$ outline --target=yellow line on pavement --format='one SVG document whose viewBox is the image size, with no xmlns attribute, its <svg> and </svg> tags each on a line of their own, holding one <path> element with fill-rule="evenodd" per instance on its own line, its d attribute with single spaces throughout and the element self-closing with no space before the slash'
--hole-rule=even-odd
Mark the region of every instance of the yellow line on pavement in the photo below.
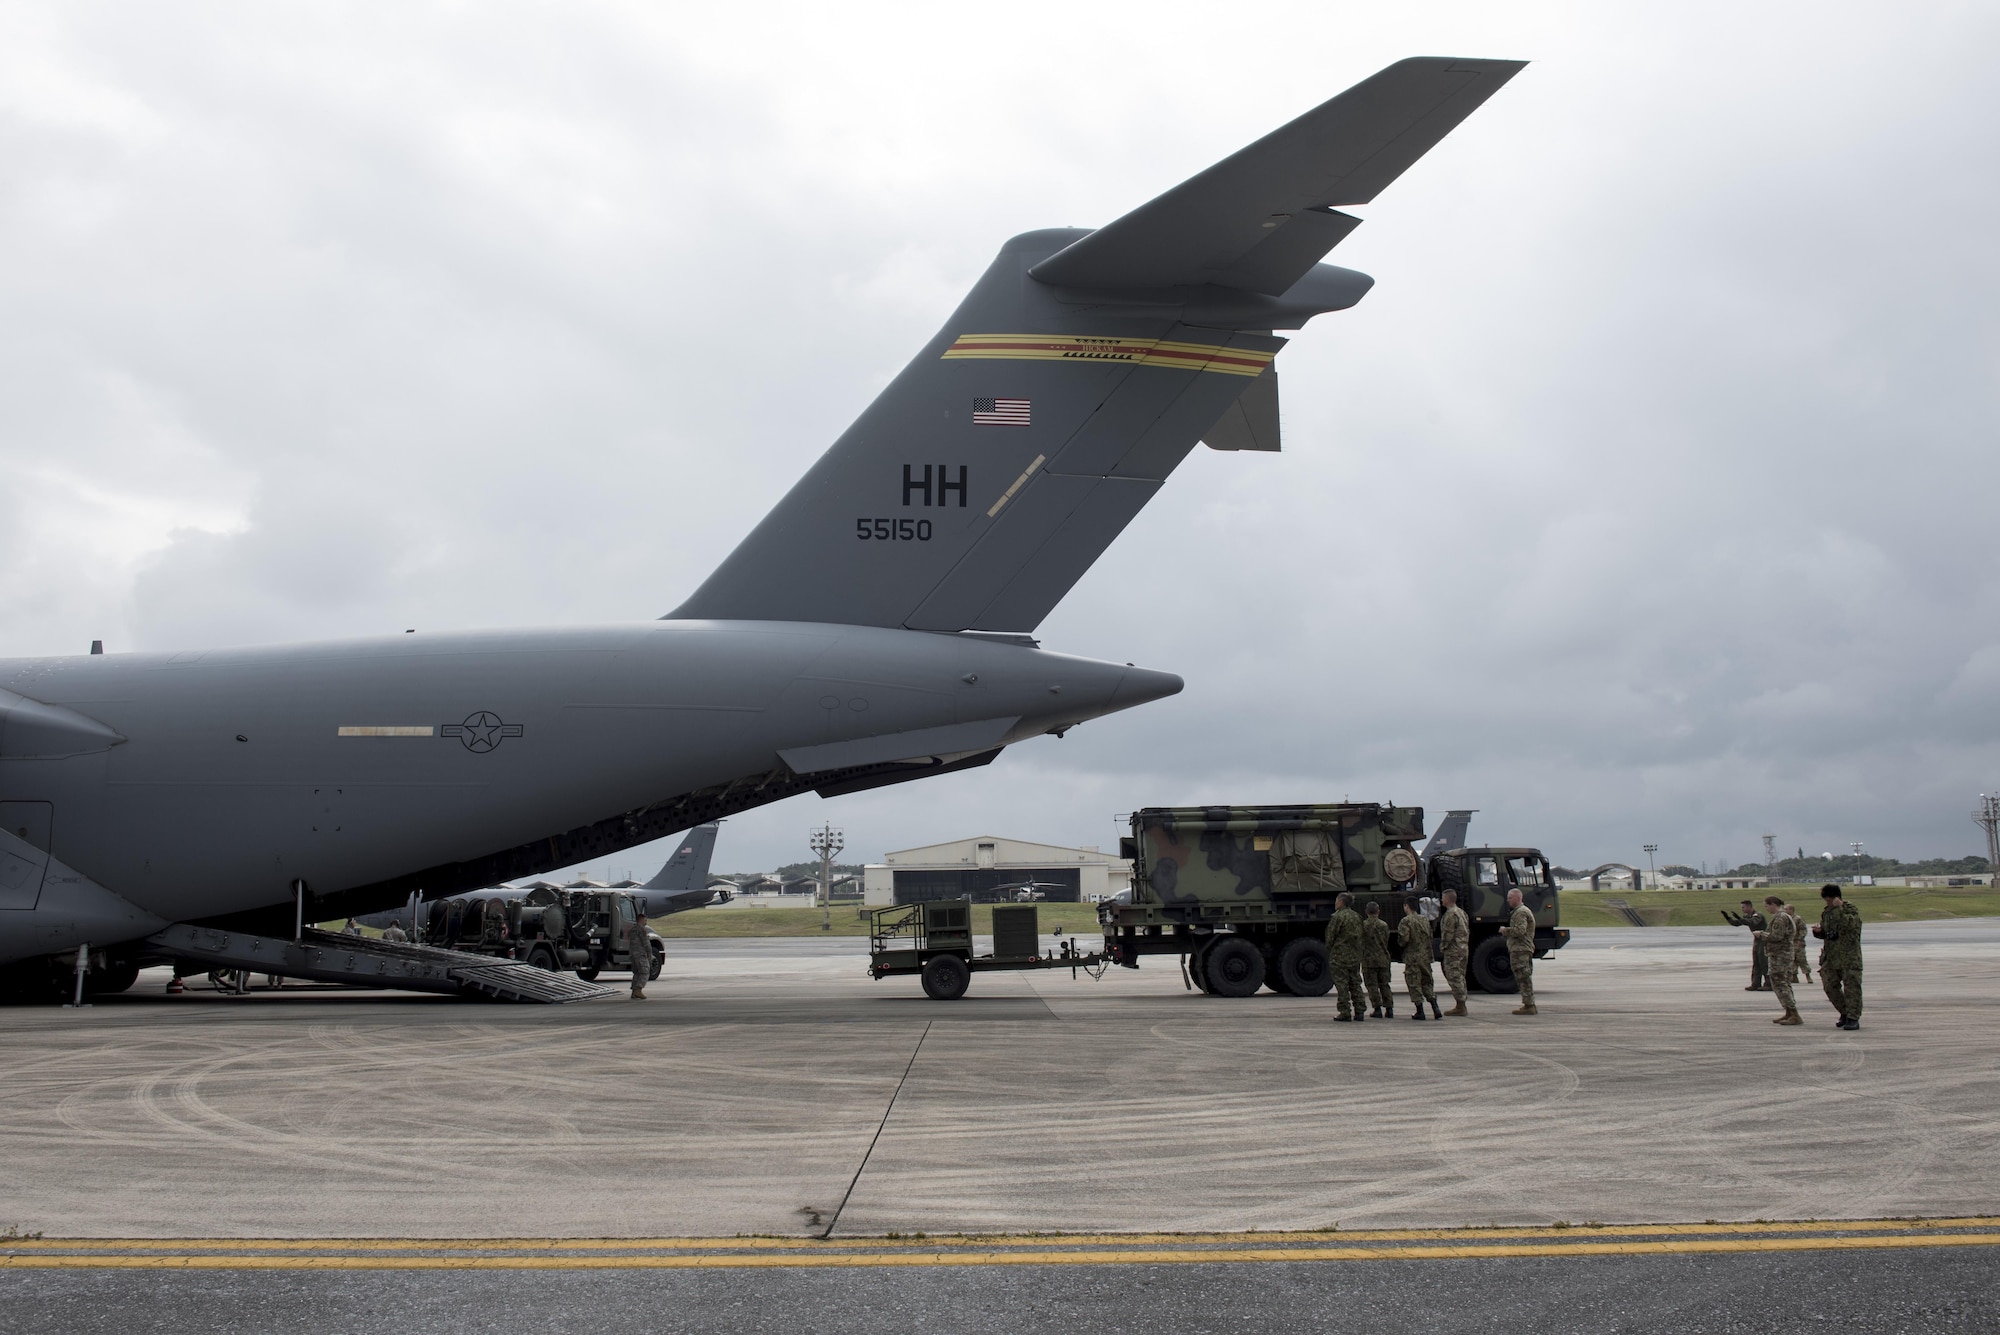
<svg viewBox="0 0 2000 1335">
<path fill-rule="evenodd" d="M 1723 1235 L 1834 1233 L 1901 1233 L 2000 1228 L 2000 1216 L 1943 1218 L 1680 1224 L 1651 1224 L 1379 1230 L 1331 1230 L 1194 1233 L 966 1235 L 920 1237 L 849 1236 L 832 1239 L 769 1237 L 501 1238 L 49 1238 L 0 1240 L 0 1250 L 199 1251 L 657 1251 L 900 1249 L 923 1251 L 939 1249 L 1049 1248 L 1224 1245 L 1298 1246 L 1325 1243 L 1424 1242 L 1519 1240 L 1577 1241 L 1611 1237 L 1697 1237 Z"/>
<path fill-rule="evenodd" d="M 979 1266 L 1134 1265 L 1578 1257 L 1879 1250 L 2000 1246 L 2000 1232 L 1854 1237 L 1759 1237 L 1617 1242 L 1507 1243 L 1413 1246 L 1402 1245 L 1193 1249 L 1138 1249 L 839 1253 L 772 1255 L 495 1256 L 116 1254 L 72 1255 L 35 1254 L 0 1257 L 0 1269 L 87 1268 L 148 1269 L 393 1270 L 871 1268 Z"/>
</svg>

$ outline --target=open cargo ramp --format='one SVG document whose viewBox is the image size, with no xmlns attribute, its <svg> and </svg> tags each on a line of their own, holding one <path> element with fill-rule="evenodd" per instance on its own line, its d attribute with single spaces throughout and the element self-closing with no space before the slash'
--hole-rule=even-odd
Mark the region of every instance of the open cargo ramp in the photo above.
<svg viewBox="0 0 2000 1335">
<path fill-rule="evenodd" d="M 309 929 L 297 940 L 274 939 L 241 932 L 179 923 L 149 938 L 149 944 L 180 959 L 219 969 L 237 969 L 363 987 L 483 997 L 508 1001 L 557 1004 L 607 997 L 616 990 L 521 962 L 411 943 L 398 943 Z"/>
</svg>

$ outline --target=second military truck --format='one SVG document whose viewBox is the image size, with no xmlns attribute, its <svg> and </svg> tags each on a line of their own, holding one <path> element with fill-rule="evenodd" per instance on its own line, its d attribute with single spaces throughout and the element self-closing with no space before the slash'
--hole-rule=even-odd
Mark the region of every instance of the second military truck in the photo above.
<svg viewBox="0 0 2000 1335">
<path fill-rule="evenodd" d="M 1099 909 L 1107 957 L 1133 969 L 1146 954 L 1182 955 L 1190 985 L 1215 996 L 1247 997 L 1264 988 L 1304 996 L 1324 995 L 1333 983 L 1323 938 L 1338 894 L 1351 893 L 1358 912 L 1374 899 L 1392 926 L 1403 916 L 1402 901 L 1412 893 L 1431 900 L 1443 889 L 1456 889 L 1472 923 L 1471 982 L 1489 992 L 1517 991 L 1499 933 L 1507 918 L 1506 890 L 1518 887 L 1537 918 L 1536 955 L 1566 945 L 1569 933 L 1558 927 L 1558 896 L 1545 859 L 1533 849 L 1456 849 L 1421 859 L 1414 845 L 1424 835 L 1422 808 L 1372 804 L 1151 808 L 1132 813 L 1132 836 L 1121 840 L 1121 854 L 1134 862 L 1131 903 L 1107 903 Z"/>
</svg>

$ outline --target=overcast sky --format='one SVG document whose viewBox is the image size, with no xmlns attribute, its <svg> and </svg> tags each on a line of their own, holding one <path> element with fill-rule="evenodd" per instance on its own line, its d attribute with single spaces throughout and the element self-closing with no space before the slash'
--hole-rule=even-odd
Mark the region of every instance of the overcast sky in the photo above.
<svg viewBox="0 0 2000 1335">
<path fill-rule="evenodd" d="M 1535 62 L 1362 214 L 1368 221 L 1329 258 L 1378 279 L 1360 307 L 1314 321 L 1282 355 L 1285 452 L 1271 457 L 1198 451 L 1039 631 L 1047 647 L 1181 672 L 1184 695 L 1013 749 L 987 770 L 828 802 L 809 796 L 731 820 L 715 865 L 746 870 L 804 857 L 807 828 L 830 818 L 860 856 L 977 833 L 1112 846 L 1115 814 L 1146 804 L 1357 799 L 1479 808 L 1475 838 L 1538 843 L 1561 861 L 1746 862 L 1769 830 L 1783 847 L 1920 857 L 1984 851 L 1968 812 L 2000 779 L 2000 601 L 1993 578 L 2000 331 L 2000 13 L 1990 4 L 1388 4 L 879 6 L 0 3 L 0 656 L 272 642 L 369 633 L 650 619 L 676 605 L 935 330 L 1005 238 L 1030 227 L 1103 223 L 1396 59 L 1422 53 Z M 592 866 L 649 873 L 671 842 Z M 1185 593 L 1171 617 L 1136 592 L 1164 582 Z"/>
</svg>

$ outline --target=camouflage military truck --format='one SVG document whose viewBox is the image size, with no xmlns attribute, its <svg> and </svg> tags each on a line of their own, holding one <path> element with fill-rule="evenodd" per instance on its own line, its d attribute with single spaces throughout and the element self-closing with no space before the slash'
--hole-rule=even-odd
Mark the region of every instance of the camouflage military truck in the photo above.
<svg viewBox="0 0 2000 1335">
<path fill-rule="evenodd" d="M 1261 988 L 1304 996 L 1325 995 L 1332 981 L 1323 940 L 1337 894 L 1348 891 L 1358 912 L 1375 899 L 1392 925 L 1402 917 L 1401 901 L 1411 893 L 1432 899 L 1442 888 L 1459 889 L 1472 926 L 1472 982 L 1488 991 L 1516 991 L 1500 932 L 1507 916 L 1505 891 L 1518 883 L 1538 916 L 1537 955 L 1566 944 L 1568 933 L 1556 927 L 1558 905 L 1546 862 L 1533 850 L 1472 849 L 1433 853 L 1427 869 L 1412 845 L 1424 835 L 1422 808 L 1367 804 L 1303 806 L 1158 808 L 1133 813 L 1131 837 L 1121 840 L 1121 854 L 1134 862 L 1132 903 L 1100 906 L 1106 953 L 1113 962 L 1135 969 L 1146 954 L 1183 955 L 1190 985 L 1217 996 L 1250 996 Z M 1426 903 L 1436 934 L 1436 906 Z"/>
<path fill-rule="evenodd" d="M 633 967 L 624 945 L 626 928 L 636 920 L 637 904 L 631 895 L 609 891 L 573 891 L 539 887 L 521 898 L 497 897 L 450 899 L 432 901 L 424 941 L 447 948 L 526 962 L 551 971 L 572 970 L 585 981 L 595 980 L 603 969 L 626 970 Z M 646 936 L 652 955 L 648 977 L 658 978 L 664 959 L 664 943 L 649 925 Z"/>
<path fill-rule="evenodd" d="M 1446 890 L 1455 891 L 1471 922 L 1472 945 L 1468 969 L 1468 982 L 1488 993 L 1512 993 L 1518 990 L 1501 930 L 1510 914 L 1505 901 L 1510 890 L 1518 888 L 1536 917 L 1535 956 L 1539 959 L 1567 944 L 1570 933 L 1559 927 L 1558 891 L 1547 860 L 1536 848 L 1457 848 L 1430 854 L 1425 873 L 1425 897 L 1435 899 Z"/>
<path fill-rule="evenodd" d="M 1135 863 L 1131 903 L 1102 905 L 1100 912 L 1106 952 L 1114 962 L 1134 969 L 1145 954 L 1182 955 L 1191 985 L 1216 996 L 1250 996 L 1261 987 L 1302 996 L 1325 995 L 1332 983 L 1324 939 L 1337 893 L 1353 892 L 1358 907 L 1378 897 L 1393 922 L 1401 897 L 1414 886 L 1421 865 L 1412 843 L 1423 836 L 1423 809 L 1367 804 L 1300 806 L 1153 808 L 1132 813 L 1132 836 L 1121 840 L 1121 854 Z"/>
</svg>

